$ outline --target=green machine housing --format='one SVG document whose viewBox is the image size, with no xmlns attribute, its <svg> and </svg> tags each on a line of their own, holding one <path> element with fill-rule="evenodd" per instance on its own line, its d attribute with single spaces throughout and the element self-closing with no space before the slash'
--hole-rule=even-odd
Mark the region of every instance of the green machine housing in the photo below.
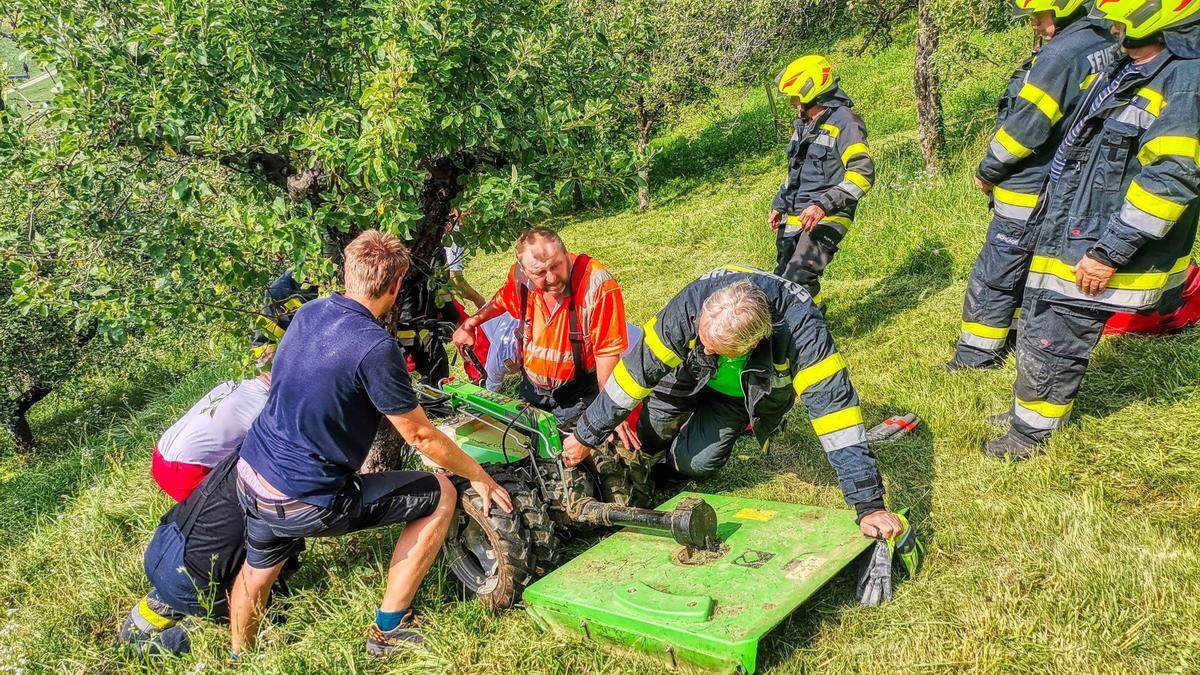
<svg viewBox="0 0 1200 675">
<path fill-rule="evenodd" d="M 716 510 L 720 551 L 711 553 L 680 546 L 669 537 L 629 527 L 614 534 L 527 588 L 523 594 L 528 612 L 543 629 L 582 634 L 589 639 L 653 654 L 672 666 L 724 672 L 755 672 L 759 641 L 874 542 L 860 534 L 853 511 L 706 494 L 684 493 L 658 507 L 666 511 L 688 497 L 703 499 Z"/>
</svg>

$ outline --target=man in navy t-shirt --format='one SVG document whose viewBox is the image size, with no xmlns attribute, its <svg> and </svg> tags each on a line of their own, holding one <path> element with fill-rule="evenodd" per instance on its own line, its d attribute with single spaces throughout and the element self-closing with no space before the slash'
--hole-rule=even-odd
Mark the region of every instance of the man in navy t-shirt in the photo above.
<svg viewBox="0 0 1200 675">
<path fill-rule="evenodd" d="M 372 230 L 362 233 L 345 249 L 345 293 L 308 302 L 297 311 L 279 345 L 274 362 L 272 387 L 264 410 L 250 428 L 242 447 L 238 471 L 238 496 L 246 513 L 246 560 L 230 595 L 232 654 L 252 646 L 268 591 L 286 560 L 300 550 L 306 537 L 336 536 L 395 523 L 408 523 L 396 544 L 381 605 L 368 632 L 367 649 L 374 656 L 389 653 L 402 645 L 422 642 L 410 606 L 416 590 L 442 545 L 456 505 L 456 492 L 446 476 L 410 470 L 358 475 L 383 416 L 387 417 L 407 443 L 436 464 L 469 480 L 488 508 L 493 504 L 511 512 L 511 497 L 479 465 L 432 425 L 419 405 L 399 345 L 377 320 L 392 308 L 409 265 L 408 251 L 396 237 Z"/>
</svg>

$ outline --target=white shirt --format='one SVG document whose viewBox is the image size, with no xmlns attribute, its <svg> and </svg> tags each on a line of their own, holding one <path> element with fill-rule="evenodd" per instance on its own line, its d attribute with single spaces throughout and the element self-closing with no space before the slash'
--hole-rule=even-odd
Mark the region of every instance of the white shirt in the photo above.
<svg viewBox="0 0 1200 675">
<path fill-rule="evenodd" d="M 250 427 L 264 407 L 268 396 L 268 386 L 257 377 L 240 382 L 228 381 L 218 385 L 201 399 L 179 420 L 167 430 L 159 440 L 157 449 L 161 456 L 168 461 L 213 467 L 240 446 Z"/>
</svg>

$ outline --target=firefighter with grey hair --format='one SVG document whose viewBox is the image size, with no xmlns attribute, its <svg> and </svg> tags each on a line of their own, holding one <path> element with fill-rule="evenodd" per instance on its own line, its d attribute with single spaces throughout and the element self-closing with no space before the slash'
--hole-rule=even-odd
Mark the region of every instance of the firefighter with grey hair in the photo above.
<svg viewBox="0 0 1200 675">
<path fill-rule="evenodd" d="M 861 530 L 869 537 L 893 537 L 903 530 L 899 519 L 885 509 L 883 483 L 868 444 L 858 397 L 818 306 L 803 286 L 754 268 L 730 265 L 706 274 L 680 291 L 644 328 L 644 336 L 619 361 L 600 395 L 591 403 L 564 444 L 563 462 L 571 467 L 585 460 L 640 403 L 646 403 L 636 425 L 642 453 L 663 454 L 675 471 L 689 477 L 707 476 L 727 464 L 735 441 L 749 425 L 757 442 L 763 447 L 799 398 L 807 408 L 815 433 L 837 475 L 839 486 L 847 503 L 856 509 Z"/>
</svg>

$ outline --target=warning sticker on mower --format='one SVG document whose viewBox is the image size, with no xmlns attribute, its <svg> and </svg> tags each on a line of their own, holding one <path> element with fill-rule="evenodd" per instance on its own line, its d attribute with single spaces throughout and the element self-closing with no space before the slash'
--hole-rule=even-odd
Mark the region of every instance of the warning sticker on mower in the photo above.
<svg viewBox="0 0 1200 675">
<path fill-rule="evenodd" d="M 751 508 L 744 508 L 733 514 L 733 519 L 763 522 L 767 522 L 777 515 L 777 511 L 755 509 Z"/>
</svg>

